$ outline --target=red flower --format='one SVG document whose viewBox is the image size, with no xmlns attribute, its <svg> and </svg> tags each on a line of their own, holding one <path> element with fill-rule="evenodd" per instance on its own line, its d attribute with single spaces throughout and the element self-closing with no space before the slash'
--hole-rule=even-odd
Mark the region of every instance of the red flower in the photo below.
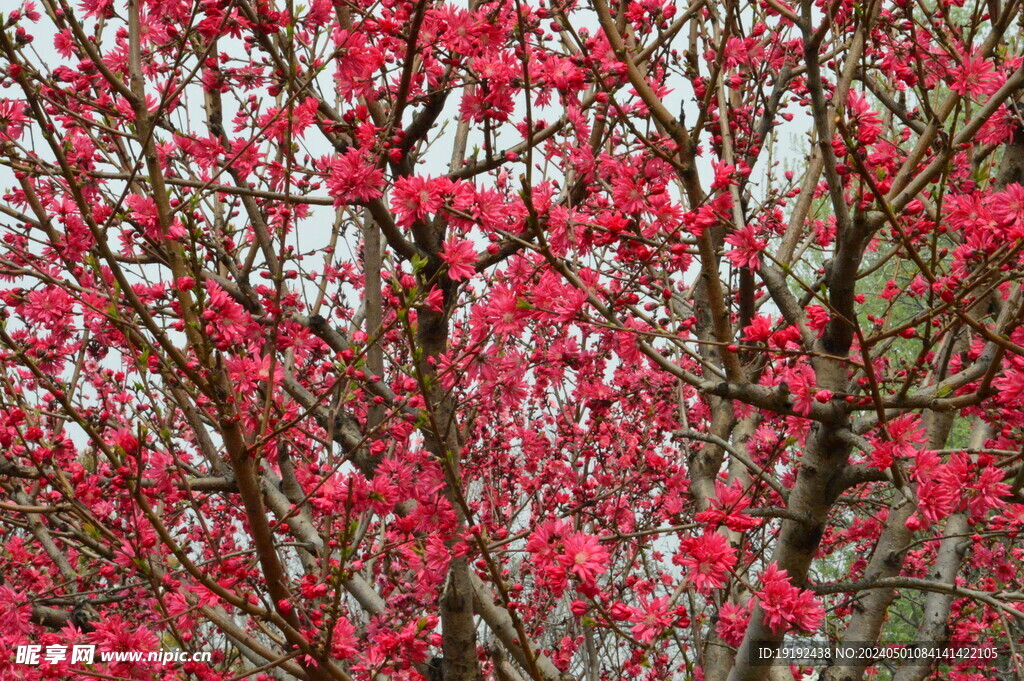
<svg viewBox="0 0 1024 681">
<path fill-rule="evenodd" d="M 242 306 L 236 302 L 221 288 L 215 283 L 208 281 L 206 285 L 208 300 L 208 307 L 203 313 L 203 317 L 208 323 L 206 327 L 206 333 L 216 340 L 222 348 L 233 343 L 241 342 L 248 334 L 252 323 L 252 319 Z"/>
<path fill-rule="evenodd" d="M 445 180 L 436 180 L 419 176 L 398 178 L 395 183 L 392 191 L 391 208 L 395 211 L 398 225 L 408 226 L 432 213 L 436 213 L 443 204 L 443 192 L 445 188 Z"/>
<path fill-rule="evenodd" d="M 719 610 L 716 630 L 718 634 L 727 645 L 734 646 L 739 646 L 747 629 L 752 608 L 754 604 L 754 600 L 748 600 L 745 606 L 731 603 L 723 603 Z"/>
<path fill-rule="evenodd" d="M 439 256 L 449 264 L 448 275 L 454 282 L 470 278 L 476 274 L 475 265 L 477 258 L 477 253 L 472 243 L 464 239 L 450 239 L 446 242 L 443 253 Z"/>
<path fill-rule="evenodd" d="M 1007 231 L 1007 236 L 1011 239 L 1018 239 L 1024 237 L 1024 186 L 1017 183 L 1011 183 L 1006 186 L 1001 197 L 993 201 L 992 212 L 995 217 Z"/>
<path fill-rule="evenodd" d="M 755 228 L 753 224 L 748 223 L 727 236 L 724 241 L 735 247 L 726 253 L 726 256 L 735 267 L 741 268 L 745 267 L 752 270 L 757 270 L 760 266 L 760 254 L 767 248 L 767 242 L 757 238 Z"/>
<path fill-rule="evenodd" d="M 762 590 L 756 593 L 760 605 L 765 615 L 765 622 L 774 633 L 778 633 L 788 628 L 793 628 L 808 632 L 816 630 L 824 619 L 824 613 L 821 602 L 813 596 L 812 592 L 793 586 L 789 581 L 787 572 L 778 568 L 777 564 L 773 563 L 767 567 L 762 576 Z"/>
<path fill-rule="evenodd" d="M 866 145 L 874 143 L 880 137 L 882 121 L 878 113 L 872 110 L 866 98 L 859 92 L 855 90 L 850 90 L 847 96 L 847 107 L 849 115 L 849 126 L 855 130 L 859 141 Z"/>
<path fill-rule="evenodd" d="M 743 510 L 749 506 L 750 501 L 742 484 L 739 480 L 734 480 L 732 485 L 727 485 L 719 481 L 715 481 L 716 498 L 712 500 L 710 508 L 696 515 L 695 520 L 707 524 L 709 529 L 715 529 L 720 525 L 724 525 L 733 531 L 742 532 L 758 524 L 758 520 L 742 514 Z"/>
<path fill-rule="evenodd" d="M 752 319 L 751 324 L 743 328 L 744 335 L 743 340 L 747 342 L 765 342 L 771 337 L 773 325 L 772 321 L 770 317 L 758 314 Z"/>
<path fill-rule="evenodd" d="M 485 307 L 481 308 L 483 319 L 489 327 L 490 332 L 500 335 L 509 335 L 518 334 L 525 324 L 524 316 L 525 312 L 520 306 L 520 300 L 515 291 L 507 286 L 499 285 L 492 289 L 490 299 Z"/>
<path fill-rule="evenodd" d="M 700 592 L 705 594 L 712 589 L 721 588 L 725 583 L 727 574 L 736 564 L 736 556 L 726 537 L 715 532 L 708 532 L 700 536 L 686 538 L 681 542 L 680 553 L 674 557 L 673 562 L 690 570 L 683 577 Z"/>
<path fill-rule="evenodd" d="M 592 585 L 596 579 L 597 575 L 604 573 L 607 569 L 607 564 L 610 557 L 607 551 L 601 547 L 597 538 L 578 531 L 566 538 L 563 543 L 563 554 L 560 558 L 560 563 L 567 572 L 575 575 L 585 584 Z"/>
<path fill-rule="evenodd" d="M 640 602 L 642 607 L 634 609 L 634 615 L 632 619 L 636 624 L 631 628 L 631 632 L 636 639 L 642 643 L 650 643 L 665 629 L 673 624 L 673 613 L 668 596 L 663 596 L 649 601 L 641 597 Z"/>
<path fill-rule="evenodd" d="M 16 140 L 21 137 L 28 120 L 24 114 L 26 107 L 24 102 L 7 99 L 0 99 L 0 140 Z"/>
<path fill-rule="evenodd" d="M 315 121 L 318 108 L 318 101 L 312 97 L 308 97 L 303 102 L 284 109 L 271 108 L 258 120 L 258 124 L 264 131 L 268 138 L 275 140 L 284 140 L 287 134 L 297 139 L 303 137 L 305 132 Z"/>
<path fill-rule="evenodd" d="M 334 207 L 365 202 L 381 197 L 383 182 L 383 172 L 375 166 L 360 151 L 350 147 L 346 152 L 335 156 L 331 162 L 327 179 L 328 194 L 335 198 Z"/>
<path fill-rule="evenodd" d="M 951 87 L 954 91 L 962 95 L 968 95 L 972 98 L 976 98 L 980 95 L 993 93 L 998 87 L 1001 79 L 997 73 L 993 73 L 993 65 L 980 54 L 969 57 L 965 57 L 962 61 L 960 68 L 955 70 L 955 76 L 952 82 Z"/>
</svg>

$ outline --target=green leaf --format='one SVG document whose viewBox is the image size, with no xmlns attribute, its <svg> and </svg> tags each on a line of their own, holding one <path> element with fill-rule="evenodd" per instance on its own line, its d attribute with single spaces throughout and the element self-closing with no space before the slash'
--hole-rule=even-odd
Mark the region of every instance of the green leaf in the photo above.
<svg viewBox="0 0 1024 681">
<path fill-rule="evenodd" d="M 410 261 L 414 273 L 417 273 L 423 270 L 429 262 L 427 258 L 419 254 L 414 254 Z"/>
</svg>

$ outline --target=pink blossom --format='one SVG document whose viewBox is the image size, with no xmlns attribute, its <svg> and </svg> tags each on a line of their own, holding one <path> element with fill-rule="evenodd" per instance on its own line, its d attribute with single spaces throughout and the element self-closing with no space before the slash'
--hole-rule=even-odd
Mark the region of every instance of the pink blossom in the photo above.
<svg viewBox="0 0 1024 681">
<path fill-rule="evenodd" d="M 954 91 L 962 95 L 968 95 L 973 98 L 977 98 L 981 95 L 993 93 L 998 87 L 1001 80 L 999 74 L 993 72 L 993 64 L 987 60 L 978 52 L 973 55 L 963 58 L 959 68 L 954 70 L 954 76 L 951 87 Z"/>
<path fill-rule="evenodd" d="M 751 324 L 743 328 L 743 340 L 747 342 L 766 342 L 771 336 L 773 327 L 773 323 L 770 317 L 758 314 L 752 319 Z"/>
<path fill-rule="evenodd" d="M 523 327 L 525 323 L 525 312 L 517 293 L 509 287 L 500 285 L 493 288 L 489 301 L 479 309 L 483 320 L 487 323 L 489 331 L 501 335 L 513 335 L 518 333 Z"/>
<path fill-rule="evenodd" d="M 560 562 L 566 571 L 574 575 L 585 584 L 593 584 L 597 576 L 605 572 L 610 557 L 608 553 L 600 544 L 598 539 L 581 532 L 576 532 L 566 537 L 563 543 L 563 551 Z"/>
<path fill-rule="evenodd" d="M 734 231 L 725 238 L 725 242 L 733 246 L 731 250 L 727 251 L 726 256 L 735 267 L 755 270 L 760 267 L 760 255 L 767 247 L 767 242 L 757 238 L 755 225 L 749 223 Z"/>
<path fill-rule="evenodd" d="M 401 177 L 395 182 L 391 195 L 391 206 L 396 214 L 398 224 L 402 226 L 409 226 L 418 220 L 426 218 L 429 214 L 436 213 L 443 204 L 445 182 L 420 176 Z"/>
<path fill-rule="evenodd" d="M 465 239 L 453 239 L 448 240 L 445 244 L 444 249 L 440 256 L 448 265 L 448 276 L 454 281 L 459 281 L 473 277 L 476 272 L 475 265 L 478 256 L 472 242 Z"/>
<path fill-rule="evenodd" d="M 1003 481 L 1004 476 L 1002 470 L 994 467 L 985 467 L 981 471 L 976 481 L 971 483 L 966 491 L 967 495 L 967 500 L 966 504 L 972 518 L 979 519 L 984 518 L 990 511 L 1000 509 L 1007 504 L 1005 500 L 1010 494 L 1011 486 Z"/>
<path fill-rule="evenodd" d="M 632 621 L 636 622 L 630 631 L 637 640 L 643 643 L 649 643 L 653 641 L 667 628 L 671 625 L 674 619 L 669 596 L 663 596 L 649 601 L 640 597 L 640 607 L 634 609 Z"/>
<path fill-rule="evenodd" d="M 328 194 L 335 198 L 334 205 L 338 207 L 350 204 L 367 202 L 380 197 L 383 184 L 383 172 L 359 151 L 354 148 L 350 148 L 343 153 L 334 156 L 330 164 L 327 179 Z"/>
<path fill-rule="evenodd" d="M 789 581 L 786 570 L 779 569 L 776 563 L 770 563 L 762 575 L 762 589 L 756 593 L 761 608 L 765 616 L 765 622 L 773 632 L 779 633 L 788 628 L 793 628 L 807 632 L 813 632 L 819 627 L 824 617 L 824 613 L 821 602 L 813 596 L 812 592 L 793 586 Z"/>
<path fill-rule="evenodd" d="M 708 509 L 695 515 L 695 520 L 707 524 L 709 530 L 715 529 L 720 525 L 724 525 L 734 531 L 742 532 L 758 524 L 758 520 L 742 514 L 743 510 L 750 506 L 750 501 L 740 480 L 734 479 L 730 485 L 718 480 L 714 481 L 716 494 Z"/>
<path fill-rule="evenodd" d="M 259 118 L 258 124 L 269 138 L 277 140 L 284 140 L 286 135 L 295 138 L 302 138 L 306 130 L 315 122 L 318 108 L 318 101 L 312 97 L 307 97 L 299 103 L 283 109 L 271 108 Z"/>
<path fill-rule="evenodd" d="M 642 179 L 633 174 L 623 172 L 615 175 L 611 180 L 612 190 L 612 198 L 617 209 L 627 214 L 638 213 L 644 211 L 646 207 L 645 194 L 646 190 L 642 183 Z"/>
<path fill-rule="evenodd" d="M 728 572 L 736 565 L 736 553 L 725 536 L 716 532 L 706 532 L 702 535 L 686 538 L 681 542 L 680 553 L 675 556 L 673 562 L 688 569 L 683 578 L 693 584 L 696 589 L 702 593 L 724 586 Z"/>
<path fill-rule="evenodd" d="M 718 612 L 718 622 L 715 630 L 725 643 L 735 647 L 740 645 L 747 629 L 752 609 L 755 601 L 751 599 L 744 605 L 727 602 L 722 604 Z"/>
<path fill-rule="evenodd" d="M 230 344 L 241 342 L 248 335 L 252 319 L 242 306 L 228 295 L 222 288 L 212 281 L 207 281 L 206 288 L 208 299 L 208 307 L 203 313 L 203 317 L 208 323 L 206 327 L 206 333 L 219 342 L 224 347 Z"/>
<path fill-rule="evenodd" d="M 20 101 L 8 99 L 0 99 L 0 140 L 7 140 L 14 141 L 20 138 L 29 119 L 25 116 L 26 104 Z"/>
<path fill-rule="evenodd" d="M 1010 239 L 1017 239 L 1024 238 L 1024 186 L 1018 183 L 1010 183 L 1004 189 L 1001 196 L 994 197 L 992 209 L 993 214 L 1002 226 L 1006 228 Z"/>
</svg>

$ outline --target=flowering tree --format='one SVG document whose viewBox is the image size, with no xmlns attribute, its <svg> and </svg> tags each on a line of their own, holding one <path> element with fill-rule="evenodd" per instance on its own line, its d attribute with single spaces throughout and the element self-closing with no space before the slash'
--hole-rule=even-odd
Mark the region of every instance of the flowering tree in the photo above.
<svg viewBox="0 0 1024 681">
<path fill-rule="evenodd" d="M 854 645 L 898 640 L 936 646 L 999 646 L 999 656 L 873 664 L 866 657 L 829 664 L 822 678 L 855 681 L 882 671 L 898 680 L 1020 678 L 1024 504 L 1024 146 L 1020 1 L 725 2 L 469 0 L 468 6 L 425 0 L 42 0 L 5 3 L 0 22 L 0 161 L 3 179 L 0 311 L 0 679 L 398 679 L 584 681 L 619 678 L 793 681 L 808 669 L 758 663 L 756 652 L 806 634 Z M 161 667 L 124 661 L 18 663 L 14 650 L 25 643 L 214 652 L 211 661 Z"/>
</svg>

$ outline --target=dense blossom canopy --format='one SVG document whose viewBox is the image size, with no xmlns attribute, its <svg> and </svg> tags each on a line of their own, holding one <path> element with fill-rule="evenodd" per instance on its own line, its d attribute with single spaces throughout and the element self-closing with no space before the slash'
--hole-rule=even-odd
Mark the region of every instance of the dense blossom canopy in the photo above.
<svg viewBox="0 0 1024 681">
<path fill-rule="evenodd" d="M 24 0 L 4 0 L 0 31 L 0 679 L 595 681 L 799 681 L 811 667 L 758 664 L 753 652 L 791 640 L 925 645 L 1000 652 L 924 662 L 850 660 L 813 671 L 828 681 L 1021 678 L 1024 501 L 1024 17 L 1021 0 L 621 0 Z M 212 659 L 159 666 L 126 662 L 16 661 L 17 646 L 83 644 L 114 651 L 212 651 Z"/>
</svg>

